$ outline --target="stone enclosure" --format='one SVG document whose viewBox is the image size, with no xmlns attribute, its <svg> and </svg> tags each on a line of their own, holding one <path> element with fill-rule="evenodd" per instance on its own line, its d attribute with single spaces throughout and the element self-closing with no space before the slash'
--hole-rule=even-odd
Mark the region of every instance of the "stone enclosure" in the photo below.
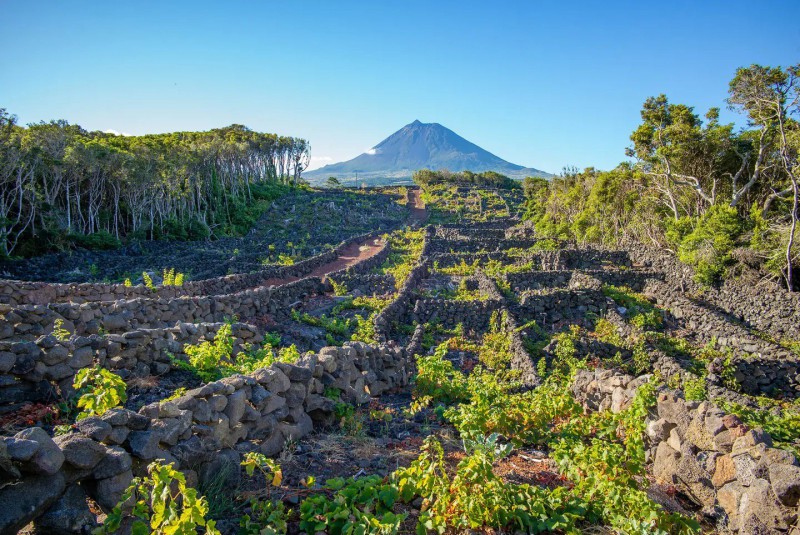
<svg viewBox="0 0 800 535">
<path fill-rule="evenodd" d="M 422 252 L 398 291 L 392 276 L 372 272 L 391 255 L 388 244 L 368 260 L 324 277 L 308 276 L 316 268 L 332 261 L 347 246 L 374 236 L 359 235 L 297 265 L 189 282 L 182 287 L 153 290 L 104 284 L 54 284 L 8 281 L 0 283 L 3 321 L 0 325 L 0 415 L 34 404 L 71 398 L 71 382 L 77 370 L 97 364 L 127 380 L 169 374 L 185 345 L 212 340 L 224 321 L 232 321 L 234 353 L 261 342 L 269 329 L 261 318 L 286 319 L 297 305 L 333 291 L 332 279 L 358 295 L 383 295 L 389 302 L 373 319 L 376 344 L 350 342 L 305 353 L 296 364 L 275 363 L 270 367 L 204 384 L 170 400 L 148 403 L 137 411 L 120 408 L 80 421 L 71 432 L 53 437 L 49 429 L 29 427 L 0 439 L 0 504 L 0 533 L 12 533 L 32 522 L 37 533 L 76 533 L 95 522 L 86 497 L 109 511 L 129 483 L 153 459 L 174 462 L 194 483 L 250 450 L 275 456 L 286 443 L 333 424 L 333 400 L 325 394 L 334 388 L 345 402 L 357 404 L 406 386 L 414 375 L 414 355 L 423 352 L 424 324 L 443 329 L 461 328 L 474 337 L 486 332 L 493 317 L 502 319 L 500 328 L 510 336 L 511 366 L 519 371 L 525 387 L 534 389 L 540 380 L 526 343 L 540 335 L 605 318 L 625 332 L 625 310 L 602 290 L 608 286 L 626 286 L 657 303 L 668 329 L 685 332 L 688 339 L 730 351 L 736 390 L 711 371 L 705 378 L 709 402 L 688 402 L 678 392 L 664 388 L 648 421 L 648 459 L 654 477 L 677 486 L 728 530 L 739 533 L 786 533 L 795 521 L 800 490 L 800 468 L 791 453 L 772 447 L 770 436 L 717 409 L 715 399 L 751 404 L 751 395 L 800 398 L 800 358 L 780 343 L 781 339 L 800 339 L 800 304 L 797 297 L 780 292 L 727 286 L 699 294 L 686 269 L 666 253 L 639 247 L 624 251 L 577 248 L 570 244 L 544 245 L 514 218 L 479 224 L 426 227 Z M 615 371 L 598 369 L 580 374 L 573 385 L 574 396 L 590 410 L 622 410 L 648 377 L 635 378 Z M 697 377 L 685 360 L 651 347 L 651 367 L 665 379 Z M 583 357 L 611 357 L 621 349 L 587 338 L 577 348 Z M 492 273 L 493 260 L 516 268 Z M 54 332 L 56 321 L 71 334 L 66 339 Z M 477 269 L 463 275 L 453 273 L 476 262 Z M 540 358 L 551 359 L 551 346 L 544 346 Z"/>
</svg>

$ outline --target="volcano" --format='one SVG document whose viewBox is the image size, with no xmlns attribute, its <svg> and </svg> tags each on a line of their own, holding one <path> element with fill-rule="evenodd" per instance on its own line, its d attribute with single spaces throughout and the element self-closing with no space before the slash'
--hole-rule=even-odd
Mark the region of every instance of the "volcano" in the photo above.
<svg viewBox="0 0 800 535">
<path fill-rule="evenodd" d="M 425 168 L 435 170 L 447 169 L 454 172 L 467 170 L 473 172 L 494 171 L 516 179 L 521 179 L 527 176 L 551 177 L 552 175 L 543 171 L 511 163 L 485 150 L 438 123 L 424 123 L 416 120 L 394 133 L 366 152 L 348 161 L 327 165 L 319 169 L 304 173 L 303 177 L 314 183 L 320 183 L 332 176 L 344 183 L 365 183 L 369 185 L 409 183 L 413 172 Z"/>
</svg>

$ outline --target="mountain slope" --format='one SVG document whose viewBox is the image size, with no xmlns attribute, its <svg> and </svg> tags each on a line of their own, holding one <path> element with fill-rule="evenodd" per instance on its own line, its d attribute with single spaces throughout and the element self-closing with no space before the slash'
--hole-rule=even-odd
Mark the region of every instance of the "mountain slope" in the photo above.
<svg viewBox="0 0 800 535">
<path fill-rule="evenodd" d="M 458 171 L 468 170 L 474 172 L 495 171 L 513 178 L 523 178 L 527 176 L 553 176 L 545 172 L 510 163 L 470 142 L 438 123 L 425 123 L 415 120 L 388 137 L 368 151 L 348 161 L 329 165 L 313 171 L 306 172 L 303 176 L 313 182 L 321 182 L 331 175 L 341 180 L 358 178 L 358 182 L 376 183 L 399 182 L 408 181 L 414 171 L 425 168 Z"/>
</svg>

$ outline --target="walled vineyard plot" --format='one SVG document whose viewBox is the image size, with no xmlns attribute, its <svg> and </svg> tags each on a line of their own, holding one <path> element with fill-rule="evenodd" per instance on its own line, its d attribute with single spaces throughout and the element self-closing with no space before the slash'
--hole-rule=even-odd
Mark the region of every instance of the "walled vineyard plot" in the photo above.
<svg viewBox="0 0 800 535">
<path fill-rule="evenodd" d="M 349 237 L 369 232 L 385 232 L 402 226 L 408 214 L 407 206 L 396 203 L 397 195 L 340 191 L 310 191 L 296 190 L 276 200 L 246 236 L 198 242 L 152 241 L 133 243 L 115 251 L 77 251 L 47 255 L 27 260 L 0 263 L 0 273 L 6 278 L 18 278 L 32 281 L 67 282 L 92 280 L 122 282 L 128 277 L 136 284 L 143 271 L 152 272 L 157 279 L 164 269 L 173 269 L 186 274 L 188 280 L 216 278 L 233 273 L 250 273 L 289 258 L 298 260 L 318 255 L 330 244 L 336 244 Z M 80 286 L 47 291 L 43 299 L 59 297 L 79 299 L 87 289 Z M 0 302 L 16 303 L 7 293 L 0 296 Z M 25 287 L 34 288 L 29 282 Z M 46 284 L 38 287 L 46 290 Z"/>
<path fill-rule="evenodd" d="M 524 205 L 524 195 L 521 189 L 508 190 L 502 189 L 486 189 L 441 185 L 427 187 L 423 195 L 430 208 L 430 221 L 435 224 L 454 225 L 482 223 L 489 227 L 494 226 L 498 219 L 518 217 Z"/>
<path fill-rule="evenodd" d="M 454 532 L 489 527 L 504 533 L 580 529 L 688 533 L 698 529 L 750 533 L 788 533 L 797 520 L 800 468 L 792 452 L 799 439 L 773 423 L 797 410 L 790 402 L 800 396 L 800 360 L 790 341 L 800 338 L 797 301 L 778 294 L 776 311 L 760 299 L 747 306 L 732 299 L 732 287 L 698 294 L 681 267 L 658 251 L 584 249 L 539 238 L 515 218 L 522 200 L 512 193 L 449 191 L 452 211 L 470 195 L 478 199 L 459 212 L 477 214 L 469 221 L 398 231 L 382 240 L 374 254 L 343 269 L 312 276 L 352 245 L 377 236 L 359 236 L 295 266 L 196 281 L 151 292 L 110 285 L 55 285 L 8 282 L 0 336 L 0 412 L 4 435 L 0 447 L 0 532 L 79 533 L 110 515 L 135 476 L 145 475 L 150 462 L 171 463 L 208 501 L 206 514 L 223 533 L 344 532 L 346 522 L 386 533 L 448 529 Z M 108 410 L 75 420 L 75 377 L 88 368 L 108 370 L 125 382 L 129 399 Z M 224 365 L 204 375 L 190 362 L 195 347 L 215 347 L 229 331 Z M 256 453 L 272 458 L 281 466 L 259 464 L 264 473 L 240 466 Z M 435 479 L 425 481 L 417 470 L 426 465 Z M 326 485 L 327 477 L 356 478 Z M 599 458 L 581 457 L 597 450 Z"/>
</svg>

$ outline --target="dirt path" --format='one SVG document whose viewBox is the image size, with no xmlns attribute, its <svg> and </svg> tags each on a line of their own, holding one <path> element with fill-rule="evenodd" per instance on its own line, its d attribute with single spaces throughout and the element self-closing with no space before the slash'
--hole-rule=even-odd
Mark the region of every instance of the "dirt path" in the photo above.
<svg viewBox="0 0 800 535">
<path fill-rule="evenodd" d="M 411 209 L 411 214 L 409 220 L 409 224 L 421 224 L 428 219 L 428 212 L 421 198 L 421 189 L 414 189 L 412 192 L 414 204 Z"/>
<path fill-rule="evenodd" d="M 278 286 L 309 277 L 323 277 L 333 272 L 350 267 L 377 254 L 385 242 L 380 238 L 372 238 L 351 244 L 344 249 L 336 260 L 318 267 L 308 274 L 302 277 L 293 277 L 269 279 L 262 284 L 265 286 L 273 285 Z M 413 204 L 408 221 L 410 225 L 420 225 L 428 218 L 428 212 L 421 198 L 421 189 L 412 190 Z"/>
<path fill-rule="evenodd" d="M 290 277 L 279 279 L 269 279 L 263 283 L 263 286 L 275 285 L 276 286 L 296 281 L 302 278 L 317 277 L 323 277 L 333 272 L 350 267 L 379 253 L 385 241 L 380 238 L 373 238 L 365 240 L 353 243 L 346 247 L 339 255 L 336 260 L 322 265 L 316 268 L 308 274 L 302 277 Z"/>
</svg>

